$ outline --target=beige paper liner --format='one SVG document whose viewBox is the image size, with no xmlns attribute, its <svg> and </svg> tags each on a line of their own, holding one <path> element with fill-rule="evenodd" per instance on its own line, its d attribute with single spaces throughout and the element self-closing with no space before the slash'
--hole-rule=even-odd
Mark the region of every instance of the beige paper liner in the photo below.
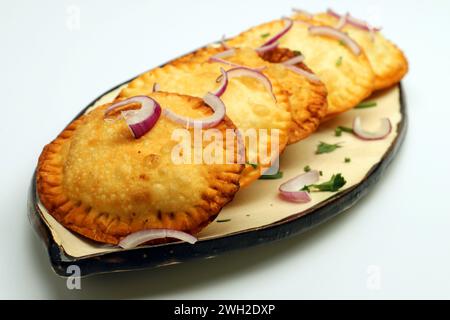
<svg viewBox="0 0 450 320">
<path fill-rule="evenodd" d="M 334 173 L 341 173 L 348 182 L 341 191 L 345 190 L 360 183 L 373 166 L 379 163 L 397 136 L 397 126 L 401 119 L 399 88 L 395 87 L 369 99 L 378 103 L 376 107 L 364 109 L 355 109 L 345 113 L 323 124 L 318 131 L 305 140 L 289 146 L 281 157 L 280 169 L 284 174 L 283 178 L 278 180 L 259 180 L 248 187 L 239 191 L 233 201 L 223 209 L 217 219 L 201 232 L 198 236 L 200 240 L 212 239 L 261 227 L 271 224 L 302 212 L 332 197 L 336 193 L 324 192 L 312 192 L 312 201 L 306 204 L 297 204 L 284 201 L 278 197 L 278 189 L 280 184 L 297 175 L 303 173 L 303 169 L 307 164 L 313 169 L 321 170 L 324 174 L 320 182 L 327 181 Z M 50 229 L 56 243 L 61 246 L 67 255 L 78 258 L 120 250 L 114 247 L 101 245 L 70 232 L 60 224 L 47 212 L 43 206 L 39 204 L 44 220 Z M 387 117 L 391 120 L 394 130 L 386 139 L 377 141 L 363 141 L 348 133 L 343 132 L 341 137 L 335 137 L 335 127 L 340 126 L 351 127 L 353 119 L 357 115 L 361 116 L 364 127 L 369 130 L 378 128 L 380 118 Z M 316 155 L 315 151 L 320 141 L 331 143 L 341 143 L 342 147 L 329 154 Z M 119 88 L 101 98 L 95 105 L 96 106 L 113 100 L 121 88 Z M 351 163 L 345 163 L 345 158 L 351 158 Z"/>
</svg>

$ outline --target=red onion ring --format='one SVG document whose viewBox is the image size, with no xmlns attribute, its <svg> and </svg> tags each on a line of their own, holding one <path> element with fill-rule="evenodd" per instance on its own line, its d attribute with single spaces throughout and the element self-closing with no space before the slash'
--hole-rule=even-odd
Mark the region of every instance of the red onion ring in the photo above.
<svg viewBox="0 0 450 320">
<path fill-rule="evenodd" d="M 161 107 L 156 101 L 151 98 L 147 96 L 137 96 L 112 104 L 105 112 L 105 117 L 118 108 L 134 103 L 137 103 L 141 105 L 141 108 L 137 110 L 130 110 L 122 111 L 121 113 L 124 118 L 134 137 L 136 139 L 140 138 L 152 129 L 161 115 Z"/>
<path fill-rule="evenodd" d="M 369 31 L 371 29 L 376 32 L 380 31 L 382 29 L 380 28 L 376 28 L 372 27 L 366 22 L 353 17 L 348 13 L 346 15 L 346 23 L 350 24 L 353 26 L 362 30 Z M 329 8 L 326 13 L 338 19 L 342 19 L 342 16 L 333 10 Z"/>
<path fill-rule="evenodd" d="M 228 50 L 232 49 L 232 47 L 228 46 L 226 43 L 226 37 L 224 34 L 221 39 L 220 43 L 224 48 Z"/>
<path fill-rule="evenodd" d="M 218 79 L 221 83 L 219 87 L 216 91 L 211 94 L 213 94 L 218 97 L 221 97 L 225 91 L 228 85 L 228 76 L 226 71 L 222 68 L 220 70 L 222 74 Z"/>
<path fill-rule="evenodd" d="M 215 62 L 225 64 L 231 66 L 240 66 L 232 62 L 223 59 L 233 56 L 235 53 L 235 49 L 228 49 L 228 50 L 221 52 L 210 57 L 208 61 L 211 62 Z"/>
<path fill-rule="evenodd" d="M 360 55 L 362 51 L 358 44 L 351 38 L 345 33 L 336 29 L 332 27 L 326 26 L 312 26 L 308 29 L 310 34 L 314 35 L 327 36 L 340 40 L 356 55 Z"/>
<path fill-rule="evenodd" d="M 175 113 L 168 109 L 164 109 L 163 112 L 164 116 L 176 123 L 180 124 L 187 128 L 192 128 L 196 127 L 201 128 L 210 128 L 214 127 L 220 123 L 224 119 L 226 110 L 225 106 L 219 97 L 211 93 L 207 93 L 203 99 L 205 103 L 213 109 L 214 114 L 206 118 L 199 119 L 195 119 L 178 115 Z"/>
<path fill-rule="evenodd" d="M 363 140 L 379 140 L 383 139 L 389 135 L 391 133 L 392 129 L 392 125 L 389 119 L 390 118 L 382 118 L 380 121 L 380 126 L 378 130 L 374 132 L 369 132 L 365 130 L 362 128 L 361 119 L 358 115 L 354 120 L 353 123 L 353 131 L 355 135 L 359 138 Z"/>
<path fill-rule="evenodd" d="M 338 30 L 342 30 L 347 23 L 347 18 L 348 20 L 349 15 L 347 12 L 344 16 L 343 14 L 339 19 L 339 20 L 338 24 L 334 27 Z"/>
<path fill-rule="evenodd" d="M 273 92 L 273 88 L 270 79 L 266 76 L 260 71 L 252 69 L 245 67 L 235 67 L 237 68 L 232 68 L 227 71 L 228 79 L 245 76 L 246 77 L 251 77 L 256 79 L 260 81 L 264 86 L 271 94 L 275 101 L 277 100 Z"/>
<path fill-rule="evenodd" d="M 292 58 L 283 62 L 282 63 L 282 64 L 287 65 L 294 65 L 302 62 L 306 59 L 305 58 L 303 55 L 299 55 Z"/>
<path fill-rule="evenodd" d="M 295 8 L 292 8 L 292 11 L 295 13 L 306 16 L 309 18 L 313 18 L 313 15 L 310 13 L 304 10 Z"/>
<path fill-rule="evenodd" d="M 120 241 L 118 245 L 124 249 L 131 249 L 136 247 L 149 241 L 157 239 L 172 238 L 184 241 L 193 244 L 199 240 L 197 238 L 187 233 L 180 231 L 168 229 L 148 229 L 133 233 L 127 236 Z"/>
<path fill-rule="evenodd" d="M 282 37 L 292 28 L 293 24 L 293 20 L 288 18 L 284 18 L 285 25 L 283 29 L 281 31 L 271 38 L 259 48 L 266 47 L 275 43 Z"/>
<path fill-rule="evenodd" d="M 274 50 L 275 49 L 279 46 L 279 42 L 278 41 L 269 45 L 258 47 L 260 48 L 255 49 L 255 51 L 259 53 L 263 53 Z"/>
<path fill-rule="evenodd" d="M 299 203 L 303 203 L 310 202 L 311 198 L 308 192 L 300 190 L 307 186 L 315 183 L 320 179 L 320 174 L 318 170 L 313 170 L 295 177 L 282 184 L 279 188 L 280 196 L 284 199 L 293 202 Z"/>
<path fill-rule="evenodd" d="M 287 65 L 283 63 L 282 63 L 286 68 L 300 75 L 305 77 L 309 80 L 316 83 L 320 82 L 320 78 L 316 75 L 293 65 Z"/>
</svg>

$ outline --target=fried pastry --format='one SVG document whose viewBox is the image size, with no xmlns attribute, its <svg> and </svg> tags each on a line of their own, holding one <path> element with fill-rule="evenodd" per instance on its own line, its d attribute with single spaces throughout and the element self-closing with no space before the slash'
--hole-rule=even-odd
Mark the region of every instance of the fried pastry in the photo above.
<svg viewBox="0 0 450 320">
<path fill-rule="evenodd" d="M 230 79 L 226 90 L 221 97 L 226 107 L 226 113 L 236 126 L 245 133 L 253 130 L 258 140 L 257 144 L 264 144 L 266 148 L 262 154 L 259 148 L 250 147 L 251 143 L 245 134 L 246 160 L 247 164 L 242 175 L 240 183 L 242 187 L 248 186 L 251 182 L 259 178 L 285 148 L 287 143 L 291 121 L 288 97 L 276 80 L 271 82 L 272 92 L 257 80 L 253 78 L 243 76 L 236 78 Z M 121 91 L 120 96 L 126 98 L 151 92 L 155 84 L 159 85 L 160 90 L 166 92 L 173 92 L 195 96 L 202 96 L 207 92 L 213 92 L 218 86 L 217 78 L 221 75 L 221 68 L 231 69 L 231 67 L 218 64 L 192 62 L 187 58 L 175 61 L 161 68 L 157 68 L 143 74 L 129 83 L 127 87 Z M 264 160 L 267 154 L 272 155 L 270 161 Z"/>
<path fill-rule="evenodd" d="M 399 82 L 404 77 L 408 70 L 408 63 L 406 58 L 402 51 L 394 44 L 388 40 L 379 32 L 375 29 L 370 30 L 366 30 L 357 27 L 347 22 L 342 29 L 361 46 L 366 54 L 375 75 L 374 89 L 378 90 L 387 88 Z M 321 13 L 314 16 L 314 20 L 322 24 L 330 26 L 335 26 L 339 24 L 340 19 L 330 13 Z M 293 19 L 306 19 L 301 15 L 298 14 L 293 16 Z"/>
<path fill-rule="evenodd" d="M 294 143 L 306 138 L 315 131 L 326 114 L 327 108 L 327 92 L 323 83 L 319 81 L 312 81 L 304 76 L 293 71 L 280 64 L 297 56 L 292 50 L 276 48 L 266 53 L 258 54 L 254 49 L 246 48 L 235 48 L 231 56 L 225 59 L 225 61 L 253 68 L 264 67 L 263 73 L 273 81 L 278 82 L 282 89 L 288 95 L 289 101 L 289 111 L 291 115 L 292 121 L 289 131 L 289 144 Z M 174 63 L 181 62 L 198 62 L 221 63 L 210 58 L 227 50 L 223 45 L 213 45 L 201 49 L 180 58 Z M 303 63 L 296 64 L 296 66 L 309 72 L 312 71 Z"/>
<path fill-rule="evenodd" d="M 105 121 L 105 111 L 108 106 L 104 105 L 97 108 L 73 121 L 55 140 L 45 147 L 40 157 L 37 172 L 37 190 L 40 201 L 52 216 L 70 230 L 96 241 L 117 245 L 121 239 L 130 234 L 141 230 L 154 229 L 172 229 L 194 234 L 198 232 L 213 220 L 239 189 L 239 179 L 244 166 L 236 163 L 188 164 L 174 164 L 172 154 L 176 141 L 171 138 L 173 131 L 183 127 L 162 115 L 152 129 L 138 139 L 134 138 L 125 122 L 120 120 Z M 199 98 L 160 92 L 149 95 L 163 107 L 183 116 L 200 119 L 207 117 L 214 112 Z M 214 128 L 223 132 L 228 129 L 235 129 L 233 123 L 226 117 Z M 228 148 L 225 142 L 222 148 Z"/>
<path fill-rule="evenodd" d="M 357 105 L 371 94 L 374 88 L 374 74 L 364 51 L 355 54 L 347 47 L 334 38 L 322 35 L 312 35 L 308 28 L 312 25 L 308 22 L 296 20 L 289 32 L 279 39 L 280 47 L 301 52 L 305 57 L 305 63 L 320 79 L 326 86 L 328 93 L 328 104 L 327 119 L 348 110 Z M 258 48 L 265 43 L 264 35 L 274 35 L 284 28 L 285 20 L 275 20 L 252 28 L 229 40 L 226 44 L 232 47 L 245 47 Z"/>
</svg>

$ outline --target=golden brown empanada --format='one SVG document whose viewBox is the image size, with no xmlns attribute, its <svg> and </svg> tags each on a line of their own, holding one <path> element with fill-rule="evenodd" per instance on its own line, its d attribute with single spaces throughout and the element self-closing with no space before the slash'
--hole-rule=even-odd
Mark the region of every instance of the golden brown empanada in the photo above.
<svg viewBox="0 0 450 320">
<path fill-rule="evenodd" d="M 197 233 L 215 218 L 223 206 L 231 200 L 239 188 L 239 179 L 244 166 L 236 163 L 208 164 L 175 164 L 171 154 L 177 141 L 170 138 L 175 129 L 182 127 L 162 115 L 152 129 L 139 139 L 134 139 L 124 120 L 106 121 L 104 112 L 107 106 L 101 106 L 73 121 L 52 143 L 45 147 L 40 157 L 37 172 L 37 188 L 39 199 L 48 212 L 67 228 L 96 241 L 112 244 L 116 244 L 124 237 L 139 230 L 161 228 L 179 230 L 193 234 Z M 178 114 L 194 118 L 204 118 L 212 114 L 212 110 L 201 99 L 177 94 L 153 93 L 149 96 L 158 101 L 162 108 L 167 108 Z M 235 129 L 233 123 L 226 117 L 214 128 L 223 132 L 227 129 Z M 223 148 L 228 148 L 227 144 L 223 142 Z"/>
<path fill-rule="evenodd" d="M 288 69 L 279 63 L 289 60 L 294 57 L 295 53 L 288 49 L 276 49 L 260 55 L 254 49 L 248 48 L 236 48 L 233 55 L 223 60 L 249 67 L 267 67 L 262 72 L 273 81 L 277 81 L 283 91 L 285 91 L 289 99 L 289 110 L 291 114 L 292 121 L 289 133 L 289 144 L 297 142 L 305 138 L 315 131 L 326 114 L 327 108 L 327 92 L 323 83 L 309 80 L 305 77 Z M 222 45 L 214 45 L 200 49 L 195 52 L 182 57 L 174 62 L 202 62 L 219 63 L 210 60 L 211 57 L 226 50 Z M 297 67 L 311 72 L 304 63 L 299 63 Z"/>
<path fill-rule="evenodd" d="M 225 92 L 221 97 L 226 107 L 226 113 L 236 126 L 245 133 L 249 130 L 255 130 L 259 143 L 267 144 L 264 154 L 274 154 L 272 161 L 285 149 L 289 136 L 289 131 L 291 123 L 291 117 L 289 111 L 289 101 L 287 95 L 277 81 L 272 81 L 273 95 L 258 80 L 248 77 L 231 78 Z M 168 92 L 173 92 L 195 96 L 202 96 L 207 92 L 213 92 L 218 86 L 217 78 L 221 75 L 221 68 L 228 69 L 232 67 L 214 63 L 202 63 L 192 62 L 187 58 L 178 60 L 168 64 L 161 68 L 157 68 L 147 72 L 130 82 L 128 86 L 120 92 L 120 97 L 126 98 L 151 92 L 155 83 L 159 85 L 161 91 Z M 246 139 L 247 163 L 241 178 L 241 186 L 247 186 L 261 175 L 268 166 L 263 165 L 268 163 L 263 158 L 259 148 L 249 148 L 251 142 Z M 279 137 L 277 143 L 271 139 L 272 133 Z M 272 147 L 272 143 L 277 145 L 275 151 Z M 262 136 L 267 137 L 264 143 Z"/>
<path fill-rule="evenodd" d="M 374 73 L 364 52 L 358 55 L 353 54 L 346 46 L 340 44 L 339 40 L 330 37 L 310 34 L 308 30 L 310 21 L 303 22 L 296 20 L 292 28 L 280 40 L 280 47 L 302 52 L 305 57 L 305 64 L 317 74 L 328 90 L 328 104 L 327 119 L 348 110 L 357 105 L 371 94 L 374 88 Z M 274 35 L 283 29 L 285 22 L 281 20 L 275 20 L 252 28 L 229 40 L 226 44 L 232 47 L 246 47 L 257 48 L 266 42 L 263 35 Z"/>
</svg>

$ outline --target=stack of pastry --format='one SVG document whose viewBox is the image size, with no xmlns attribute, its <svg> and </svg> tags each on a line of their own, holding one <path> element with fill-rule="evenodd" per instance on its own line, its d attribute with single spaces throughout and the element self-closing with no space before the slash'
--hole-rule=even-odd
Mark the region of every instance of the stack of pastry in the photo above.
<svg viewBox="0 0 450 320">
<path fill-rule="evenodd" d="M 231 201 L 240 188 L 246 187 L 265 174 L 289 145 L 307 138 L 325 121 L 355 107 L 376 91 L 393 86 L 401 80 L 409 68 L 403 53 L 374 27 L 347 14 L 343 16 L 329 10 L 325 13 L 314 14 L 298 11 L 291 17 L 264 23 L 241 33 L 237 36 L 205 47 L 145 73 L 132 80 L 111 103 L 97 107 L 72 122 L 55 140 L 45 147 L 40 157 L 37 173 L 37 188 L 40 201 L 49 213 L 68 229 L 95 241 L 128 247 L 144 243 L 157 243 L 179 239 L 187 241 L 216 218 L 222 208 Z M 177 146 L 172 134 L 178 129 L 185 130 L 195 139 L 196 132 L 203 136 L 214 130 L 214 142 L 222 151 L 219 156 L 222 161 L 195 161 L 195 154 L 206 152 L 210 146 L 205 141 L 189 144 L 188 150 L 182 150 L 184 162 L 174 162 L 174 151 Z M 255 132 L 260 148 L 250 148 L 248 139 L 237 134 L 249 130 Z M 234 132 L 231 145 L 227 140 L 227 131 Z M 262 149 L 270 152 L 269 160 L 262 156 Z"/>
</svg>

